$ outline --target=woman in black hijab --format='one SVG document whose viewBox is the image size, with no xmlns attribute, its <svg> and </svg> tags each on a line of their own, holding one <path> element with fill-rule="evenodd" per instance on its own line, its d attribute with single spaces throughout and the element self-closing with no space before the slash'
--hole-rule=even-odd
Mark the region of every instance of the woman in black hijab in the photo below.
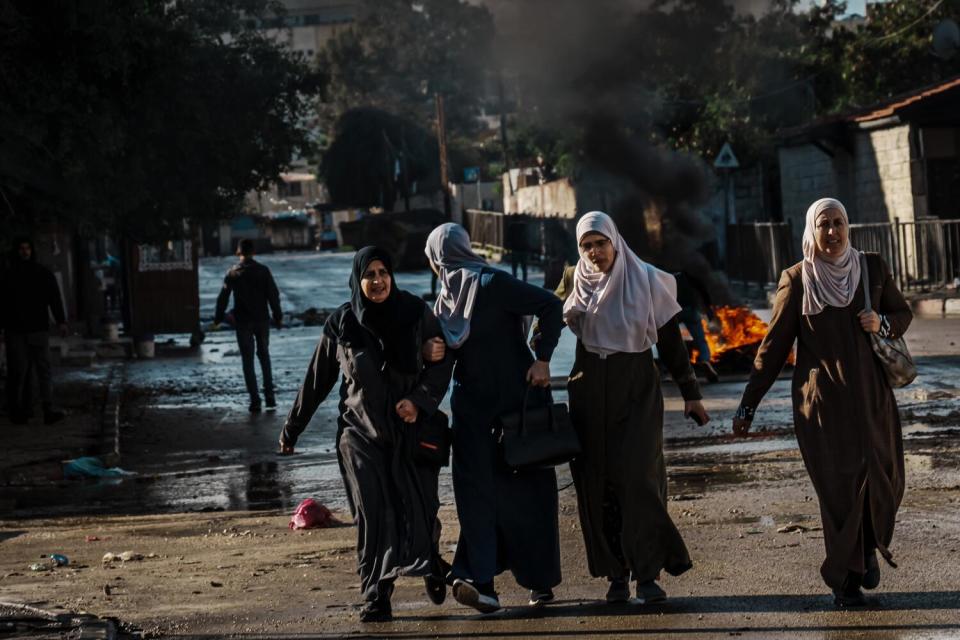
<svg viewBox="0 0 960 640">
<path fill-rule="evenodd" d="M 361 587 L 366 604 L 359 617 L 363 622 L 390 620 L 393 583 L 398 576 L 424 576 L 429 598 L 438 604 L 444 600 L 446 589 L 438 550 L 439 530 L 438 467 L 415 464 L 411 453 L 416 424 L 435 413 L 449 383 L 453 363 L 445 357 L 430 363 L 423 362 L 421 345 L 443 334 L 433 313 L 421 299 L 394 286 L 390 255 L 375 247 L 366 247 L 355 254 L 351 279 L 351 301 L 341 306 L 328 318 L 303 383 L 280 436 L 281 454 L 293 453 L 295 444 L 316 410 L 341 377 L 337 445 L 338 457 L 348 499 L 358 530 L 358 556 Z"/>
</svg>

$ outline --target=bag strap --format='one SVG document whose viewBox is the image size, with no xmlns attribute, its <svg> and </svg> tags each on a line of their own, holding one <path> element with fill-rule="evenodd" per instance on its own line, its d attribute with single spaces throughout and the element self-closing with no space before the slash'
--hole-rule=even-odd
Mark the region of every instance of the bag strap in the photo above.
<svg viewBox="0 0 960 640">
<path fill-rule="evenodd" d="M 534 386 L 529 382 L 527 382 L 525 389 L 521 412 L 520 422 L 518 435 L 522 436 L 525 432 L 526 417 L 529 397 L 530 393 Z M 553 418 L 553 408 L 550 393 L 550 389 L 546 387 L 545 391 L 547 400 L 546 405 L 548 412 L 550 422 L 549 426 L 551 431 L 556 431 L 555 422 Z"/>
<path fill-rule="evenodd" d="M 861 276 L 861 280 L 863 284 L 864 296 L 864 310 L 868 312 L 872 311 L 870 288 L 870 281 L 866 256 L 861 250 L 860 252 Z"/>
</svg>

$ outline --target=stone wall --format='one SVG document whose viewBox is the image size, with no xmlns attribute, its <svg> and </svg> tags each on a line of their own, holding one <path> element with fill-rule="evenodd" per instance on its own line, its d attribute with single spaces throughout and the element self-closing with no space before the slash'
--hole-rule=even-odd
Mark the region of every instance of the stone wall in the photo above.
<svg viewBox="0 0 960 640">
<path fill-rule="evenodd" d="M 909 124 L 889 128 L 858 132 L 854 140 L 853 189 L 856 212 L 853 222 L 889 222 L 896 217 L 903 221 L 915 220 L 910 167 L 911 156 Z"/>
</svg>

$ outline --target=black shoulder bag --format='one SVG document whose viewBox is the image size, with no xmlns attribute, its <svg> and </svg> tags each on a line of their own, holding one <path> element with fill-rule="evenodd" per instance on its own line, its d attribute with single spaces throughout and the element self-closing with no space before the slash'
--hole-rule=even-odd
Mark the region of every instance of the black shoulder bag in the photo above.
<svg viewBox="0 0 960 640">
<path fill-rule="evenodd" d="M 546 406 L 529 409 L 528 404 L 532 386 L 527 384 L 521 411 L 501 416 L 499 420 L 502 431 L 502 440 L 506 463 L 514 469 L 553 467 L 568 462 L 577 456 L 581 450 L 579 440 L 570 419 L 567 407 L 564 403 L 553 403 L 549 389 L 545 390 L 548 400 Z"/>
</svg>

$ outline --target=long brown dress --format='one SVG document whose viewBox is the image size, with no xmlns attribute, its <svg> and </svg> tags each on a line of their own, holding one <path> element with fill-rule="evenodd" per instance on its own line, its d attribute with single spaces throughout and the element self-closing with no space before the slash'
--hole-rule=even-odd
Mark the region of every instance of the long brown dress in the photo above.
<svg viewBox="0 0 960 640">
<path fill-rule="evenodd" d="M 663 397 L 660 384 L 660 373 L 650 350 L 640 353 L 615 353 L 604 357 L 588 352 L 578 339 L 574 365 L 568 381 L 568 395 L 572 421 L 581 440 L 582 452 L 571 465 L 578 501 L 578 509 L 590 573 L 595 577 L 626 578 L 630 575 L 640 583 L 658 578 L 661 569 L 678 576 L 693 566 L 686 546 L 667 509 L 667 477 L 663 449 Z M 677 319 L 673 318 L 658 330 L 658 355 L 679 387 L 685 400 L 697 400 L 702 397 L 681 336 Z M 572 266 L 565 273 L 556 294 L 564 300 L 571 290 L 574 270 Z"/>
<path fill-rule="evenodd" d="M 900 419 L 894 396 L 857 316 L 864 306 L 862 282 L 851 304 L 843 308 L 827 306 L 818 315 L 802 316 L 803 289 L 800 262 L 782 273 L 767 335 L 761 343 L 741 404 L 755 409 L 780 372 L 796 339 L 797 354 L 792 383 L 794 424 L 801 454 L 819 499 L 826 551 L 821 573 L 826 584 L 833 589 L 842 589 L 849 573 L 864 574 L 864 558 L 875 549 L 894 567 L 889 547 L 893 534 L 896 514 L 904 492 L 904 461 Z M 877 254 L 866 254 L 874 309 L 888 319 L 891 336 L 902 336 L 913 318 L 909 307 L 892 280 L 890 270 Z"/>
</svg>

